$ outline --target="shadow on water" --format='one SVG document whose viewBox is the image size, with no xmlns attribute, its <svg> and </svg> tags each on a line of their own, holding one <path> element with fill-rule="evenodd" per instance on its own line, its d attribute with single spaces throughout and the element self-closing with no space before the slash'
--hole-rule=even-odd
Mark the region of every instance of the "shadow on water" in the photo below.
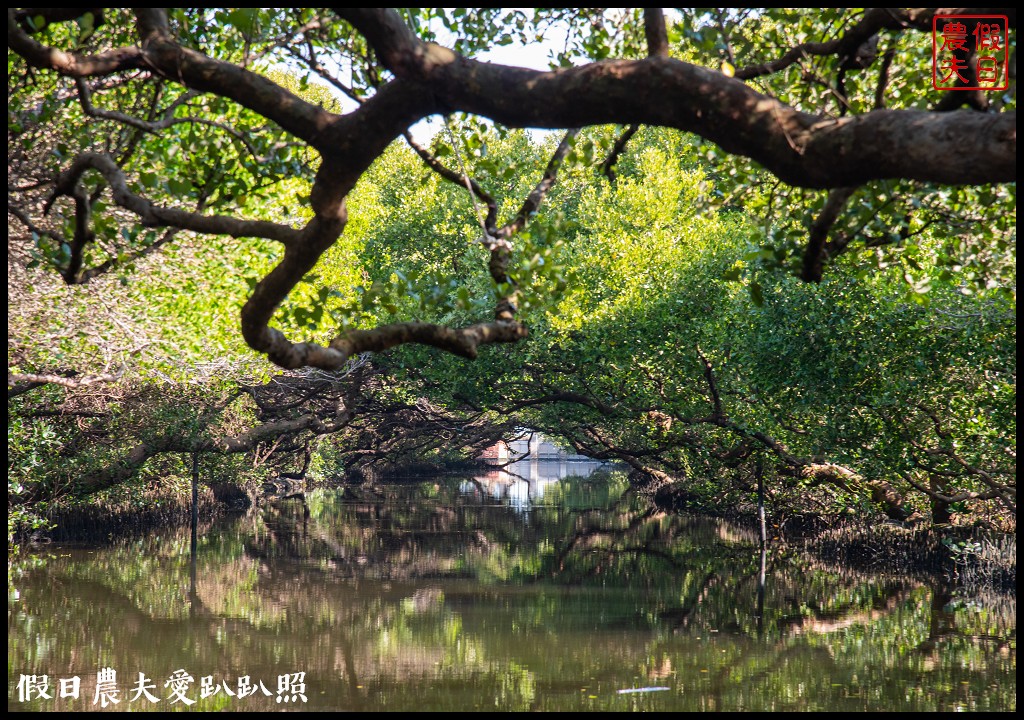
<svg viewBox="0 0 1024 720">
<path fill-rule="evenodd" d="M 179 669 L 193 679 L 181 693 L 196 703 L 191 709 L 257 711 L 291 706 L 319 710 L 695 711 L 700 710 L 835 711 L 1015 710 L 1015 595 L 967 596 L 936 582 L 839 570 L 761 545 L 757 532 L 719 520 L 665 512 L 631 490 L 623 474 L 596 467 L 574 477 L 539 464 L 499 474 L 421 479 L 400 484 L 319 490 L 200 528 L 160 532 L 97 549 L 51 547 L 47 553 L 14 561 L 9 570 L 9 710 L 93 710 L 99 669 L 116 669 L 121 703 L 109 709 L 154 710 L 183 708 L 170 683 Z M 60 682 L 79 677 L 80 697 L 59 697 Z M 161 702 L 135 696 L 140 672 Z M 31 693 L 44 674 L 51 699 Z"/>
</svg>

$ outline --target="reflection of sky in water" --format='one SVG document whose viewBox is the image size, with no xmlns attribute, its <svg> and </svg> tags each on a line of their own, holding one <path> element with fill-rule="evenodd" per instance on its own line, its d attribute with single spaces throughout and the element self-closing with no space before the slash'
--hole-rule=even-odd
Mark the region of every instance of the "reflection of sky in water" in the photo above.
<svg viewBox="0 0 1024 720">
<path fill-rule="evenodd" d="M 508 502 L 510 506 L 519 510 L 527 510 L 530 505 L 539 503 L 547 487 L 566 477 L 588 477 L 599 469 L 607 467 L 607 464 L 599 461 L 553 460 L 534 459 L 514 462 L 504 468 L 491 471 L 474 477 L 474 481 L 462 483 L 459 489 L 465 494 L 479 494 L 482 490 L 497 500 Z"/>
</svg>

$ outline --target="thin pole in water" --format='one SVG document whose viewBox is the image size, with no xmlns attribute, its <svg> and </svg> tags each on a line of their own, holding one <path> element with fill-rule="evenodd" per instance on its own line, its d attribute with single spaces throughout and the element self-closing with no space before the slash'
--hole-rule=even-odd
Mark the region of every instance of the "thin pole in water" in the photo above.
<svg viewBox="0 0 1024 720">
<path fill-rule="evenodd" d="M 190 609 L 195 610 L 197 597 L 196 588 L 197 565 L 196 561 L 197 547 L 198 505 L 199 454 L 193 451 L 192 459 L 191 502 L 191 528 L 190 551 L 190 587 L 189 591 Z"/>
<path fill-rule="evenodd" d="M 758 513 L 760 528 L 760 569 L 757 596 L 757 625 L 759 634 L 763 632 L 764 603 L 765 597 L 767 540 L 766 529 L 766 520 L 764 500 L 764 483 L 762 461 L 762 456 L 758 452 L 755 462 L 755 470 L 758 488 Z"/>
</svg>

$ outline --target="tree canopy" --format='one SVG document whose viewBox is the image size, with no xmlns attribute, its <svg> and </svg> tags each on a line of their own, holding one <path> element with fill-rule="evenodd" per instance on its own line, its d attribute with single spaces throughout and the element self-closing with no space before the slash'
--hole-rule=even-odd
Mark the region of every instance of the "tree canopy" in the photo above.
<svg viewBox="0 0 1024 720">
<path fill-rule="evenodd" d="M 764 467 L 774 506 L 847 513 L 876 508 L 895 518 L 996 518 L 1011 525 L 1015 510 L 1015 14 L 1014 10 L 908 9 L 97 9 L 9 10 L 9 496 L 12 507 L 101 492 L 155 505 L 153 488 L 188 476 L 187 459 L 205 452 L 216 476 L 303 475 L 469 456 L 524 427 L 539 429 L 586 454 L 627 464 L 635 481 L 682 491 L 667 501 L 739 506 L 749 502 Z M 933 22 L 956 14 L 1006 16 L 1007 87 L 945 90 L 932 86 Z M 491 50 L 531 45 L 547 48 L 549 67 L 532 69 L 492 62 Z M 966 21 L 961 61 L 976 59 L 978 19 Z"/>
<path fill-rule="evenodd" d="M 902 243 L 931 223 L 964 221 L 961 206 L 985 218 L 983 209 L 1013 201 L 1005 187 L 1016 179 L 1016 121 L 1013 94 L 935 91 L 930 81 L 933 17 L 960 9 L 762 10 L 699 9 L 666 15 L 659 9 L 434 10 L 430 9 L 196 9 L 9 9 L 10 142 L 16 149 L 11 164 L 24 180 L 9 193 L 13 215 L 45 241 L 46 257 L 69 282 L 83 282 L 119 261 L 163 244 L 177 231 L 271 239 L 284 253 L 254 286 L 240 316 L 245 343 L 283 368 L 341 368 L 353 355 L 409 342 L 425 343 L 472 358 L 481 344 L 518 341 L 528 332 L 516 315 L 519 299 L 507 266 L 519 233 L 544 199 L 573 143 L 576 127 L 613 124 L 625 126 L 620 134 L 573 156 L 613 174 L 616 159 L 639 124 L 683 130 L 715 145 L 707 151 L 750 159 L 754 164 L 721 164 L 720 191 L 780 180 L 773 211 L 798 215 L 768 223 L 792 245 L 801 244 L 799 273 L 807 280 L 820 281 L 825 264 L 860 242 L 870 246 Z M 270 325 L 280 305 L 342 235 L 348 221 L 347 197 L 375 159 L 423 118 L 439 115 L 486 119 L 506 127 L 571 128 L 552 155 L 547 169 L 508 220 L 500 221 L 490 189 L 464 175 L 460 154 L 419 148 L 428 165 L 455 183 L 467 184 L 487 211 L 480 238 L 499 297 L 492 319 L 454 328 L 407 319 L 372 329 L 346 329 L 325 345 L 289 337 Z M 566 37 L 549 70 L 529 70 L 476 59 L 488 47 L 541 41 L 561 31 Z M 316 174 L 302 208 L 268 207 L 281 184 L 307 170 Z M 1010 231 L 996 223 L 981 230 L 981 245 L 1010 243 Z M 304 91 L 312 77 L 331 90 L 317 98 Z M 1015 10 L 970 10 L 970 14 L 1004 14 L 1015 31 Z M 121 226 L 114 211 L 130 214 L 141 228 Z M 453 40 L 451 49 L 435 41 L 441 33 Z M 975 195 L 955 195 L 961 187 L 977 188 Z M 39 142 L 55 145 L 41 158 Z M 829 192 L 793 195 L 794 188 Z M 60 197 L 74 201 L 55 211 Z M 47 224 L 56 211 L 66 220 Z"/>
</svg>

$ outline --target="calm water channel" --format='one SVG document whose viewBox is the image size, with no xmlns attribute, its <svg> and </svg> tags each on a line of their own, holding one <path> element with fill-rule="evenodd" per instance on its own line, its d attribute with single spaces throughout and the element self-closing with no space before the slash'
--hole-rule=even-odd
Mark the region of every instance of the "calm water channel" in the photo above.
<svg viewBox="0 0 1024 720">
<path fill-rule="evenodd" d="M 202 526 L 193 564 L 187 528 L 97 548 L 54 546 L 8 566 L 8 710 L 115 710 L 638 711 L 1016 711 L 1016 596 L 968 596 L 909 578 L 865 576 L 770 553 L 763 585 L 756 537 L 722 522 L 661 513 L 630 492 L 622 476 L 566 463 L 529 469 L 532 483 L 494 474 L 473 479 L 444 477 L 389 487 L 318 490 L 306 497 Z"/>
</svg>

